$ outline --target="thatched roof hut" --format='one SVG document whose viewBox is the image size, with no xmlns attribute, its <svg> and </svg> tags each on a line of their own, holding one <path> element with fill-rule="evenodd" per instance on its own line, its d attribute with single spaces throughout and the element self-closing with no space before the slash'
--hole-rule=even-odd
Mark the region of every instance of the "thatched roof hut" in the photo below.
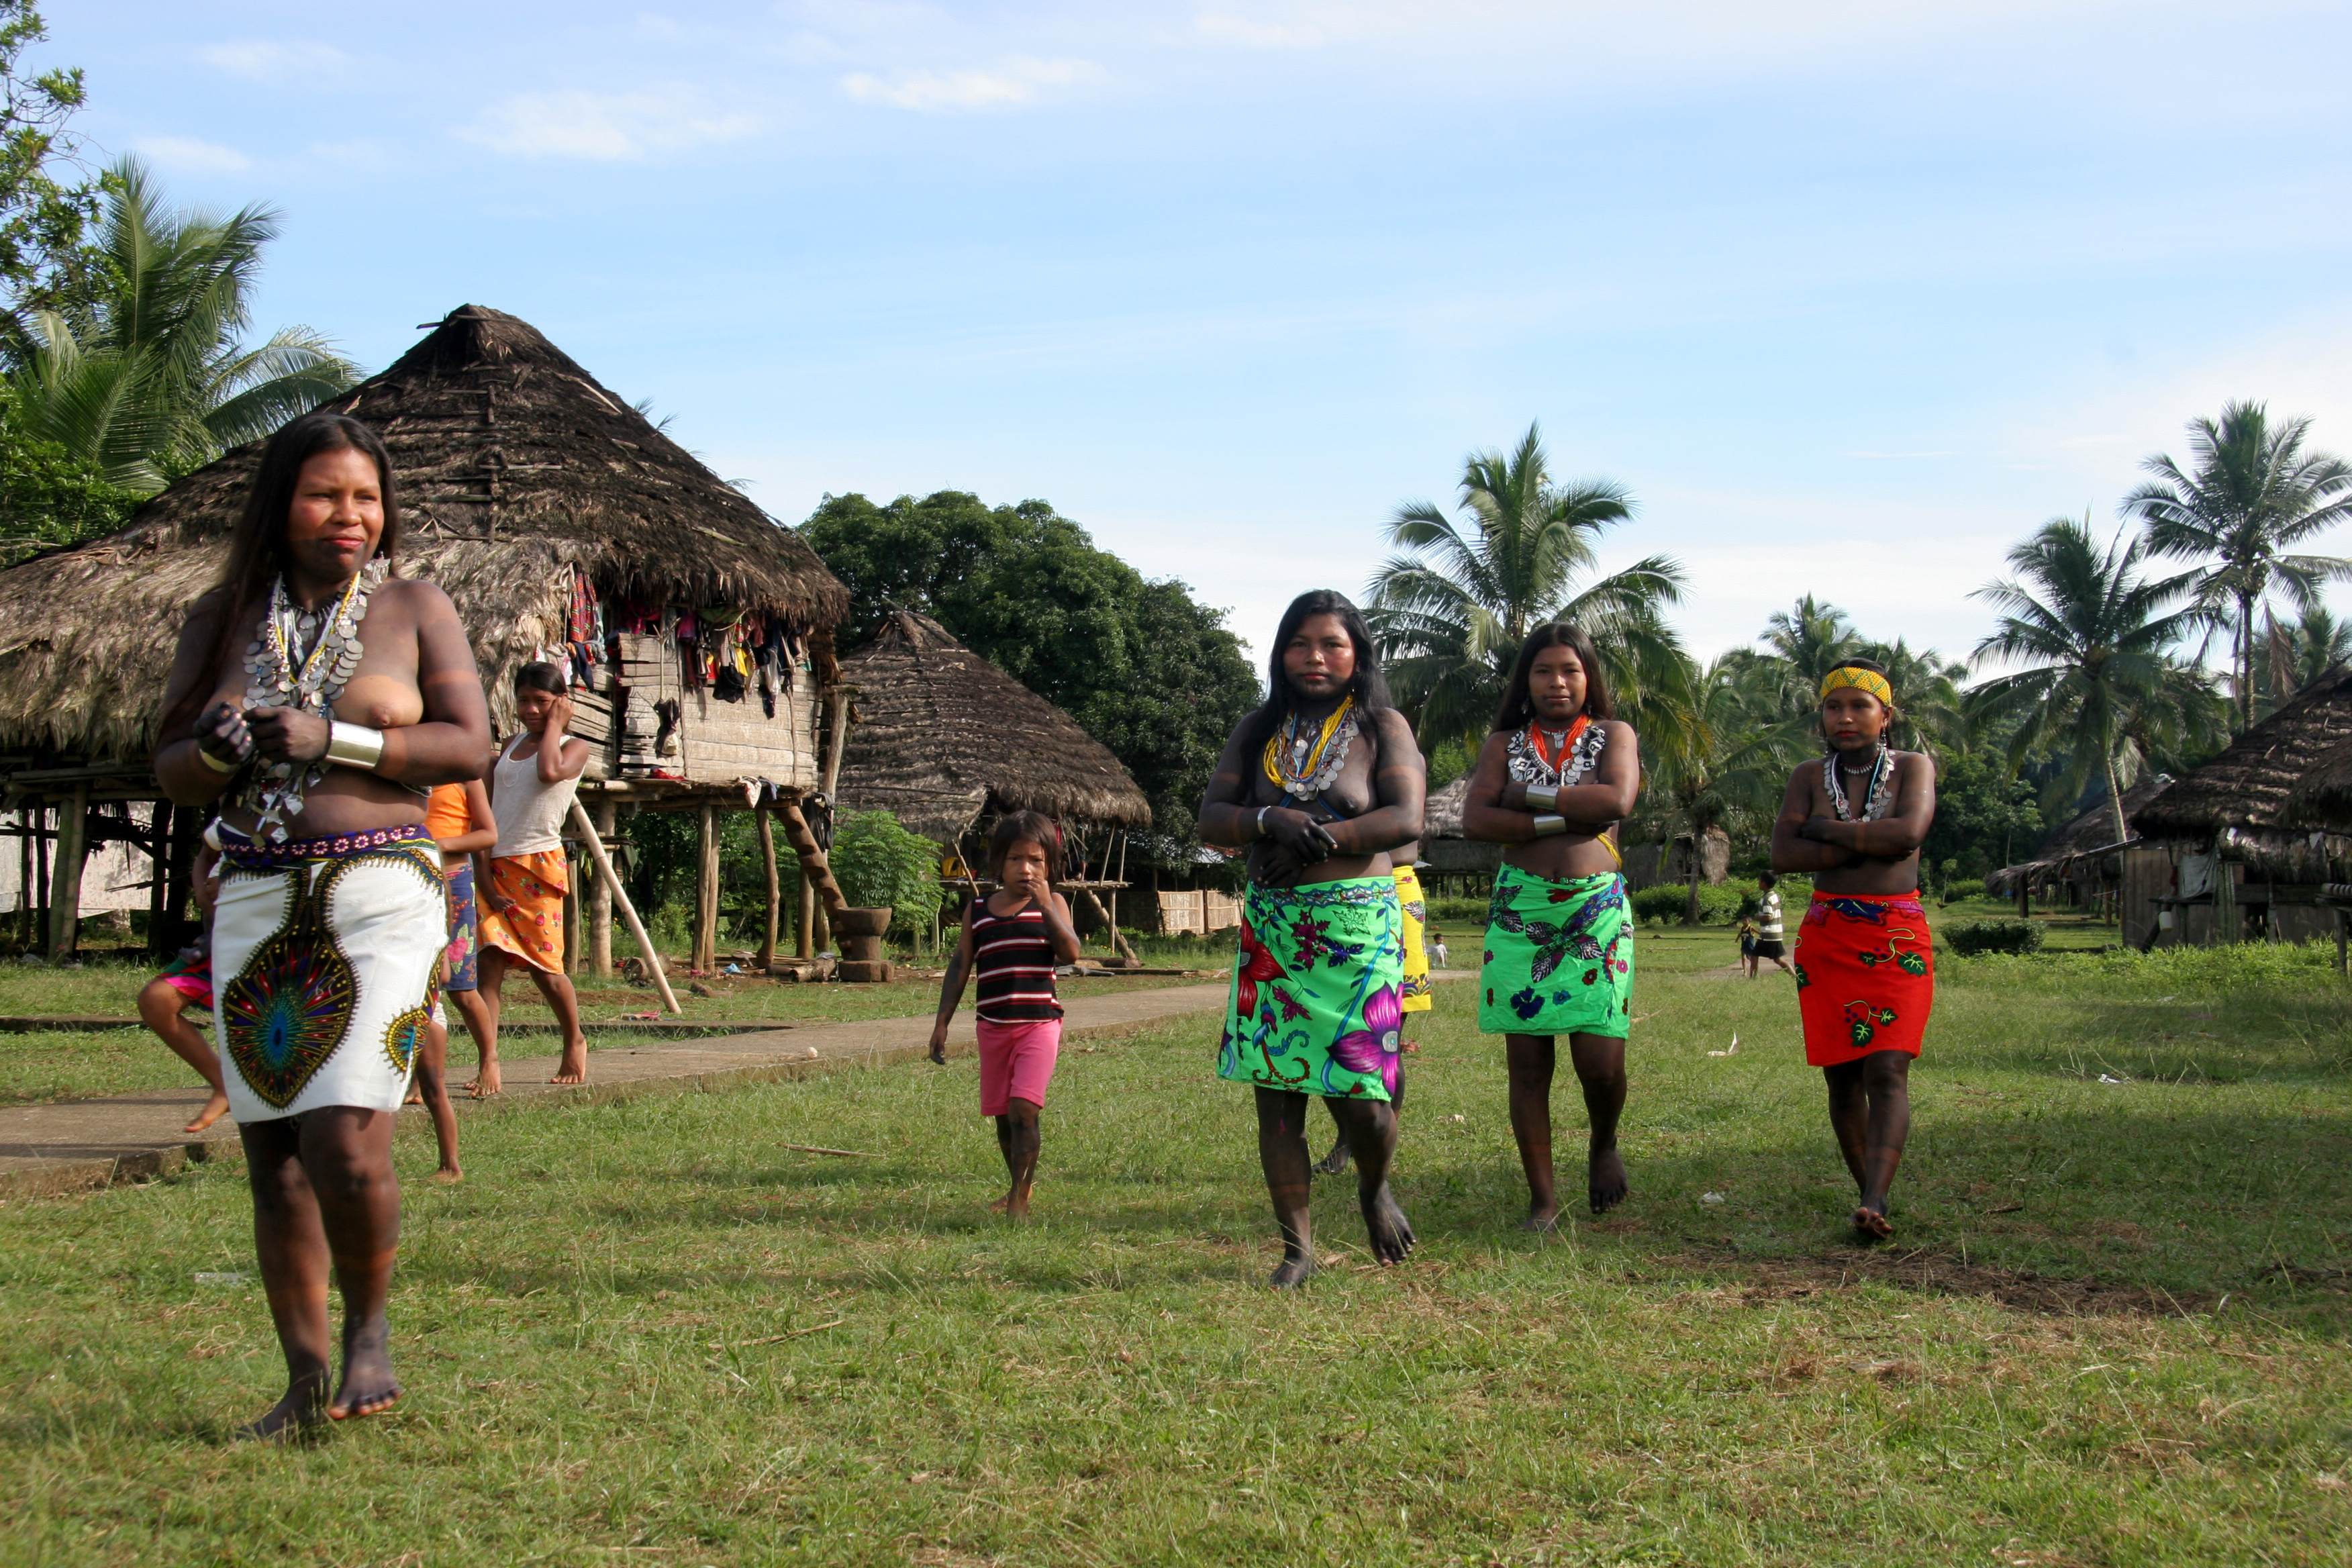
<svg viewBox="0 0 2352 1568">
<path fill-rule="evenodd" d="M 468 305 L 453 311 L 391 367 L 324 406 L 365 420 L 382 434 L 394 461 L 405 524 L 401 570 L 442 584 L 467 623 L 501 729 L 511 726 L 509 675 L 545 648 L 563 648 L 575 584 L 585 581 L 608 600 L 755 612 L 792 624 L 816 653 L 818 685 L 831 674 L 830 630 L 847 611 L 847 593 L 796 533 L 776 523 L 529 325 L 498 310 Z M 156 495 L 116 535 L 0 571 L 0 752 L 135 765 L 143 774 L 178 627 L 189 603 L 215 582 L 262 444 L 236 450 Z M 797 713 L 798 751 L 808 751 L 808 714 Z"/>
<path fill-rule="evenodd" d="M 2352 880 L 2352 837 L 2338 826 L 2315 826 L 2312 815 L 2324 796 L 2303 790 L 2326 762 L 2341 757 L 2352 742 L 2352 671 L 2339 667 L 2308 685 L 2277 710 L 2246 731 L 2213 760 L 2174 782 L 2131 815 L 2132 825 L 2143 837 L 2213 849 L 2226 860 L 2246 864 L 2250 874 L 2278 881 L 2315 883 Z"/>
<path fill-rule="evenodd" d="M 2116 839 L 2113 813 L 2105 795 L 2095 804 L 2062 826 L 2032 860 L 1999 868 L 1986 878 L 1986 893 L 1994 898 L 2013 898 L 2021 883 L 2035 893 L 2053 884 L 2086 876 L 2095 871 L 2106 879 L 2108 868 L 2125 842 Z M 2152 774 L 2125 791 L 2122 803 L 2126 822 L 2172 782 L 2168 774 Z"/>
<path fill-rule="evenodd" d="M 835 796 L 844 809 L 888 810 L 913 831 L 951 846 L 984 814 L 1029 808 L 1068 822 L 1131 828 L 1148 827 L 1151 818 L 1147 798 L 1118 759 L 1065 713 L 958 642 L 937 622 L 911 611 L 891 614 L 872 641 L 842 660 L 842 681 L 853 693 L 854 725 L 845 752 Z"/>
</svg>

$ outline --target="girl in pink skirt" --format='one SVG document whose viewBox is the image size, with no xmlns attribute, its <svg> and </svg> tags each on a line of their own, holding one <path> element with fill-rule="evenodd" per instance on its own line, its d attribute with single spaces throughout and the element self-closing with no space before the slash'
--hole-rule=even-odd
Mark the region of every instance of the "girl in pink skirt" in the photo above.
<svg viewBox="0 0 2352 1568">
<path fill-rule="evenodd" d="M 969 977 L 978 980 L 976 1016 L 982 1115 L 993 1118 L 1010 1178 L 1009 1191 L 991 1207 L 1013 1218 L 1026 1216 L 1040 1150 L 1039 1117 L 1057 1058 L 1062 1015 L 1055 985 L 1055 967 L 1075 962 L 1080 950 L 1066 901 L 1052 889 L 1061 871 L 1059 827 L 1039 814 L 1020 810 L 999 818 L 991 836 L 991 862 L 1001 890 L 967 907 L 957 950 L 949 962 L 930 1046 L 930 1060 L 944 1064 L 947 1030 Z"/>
</svg>

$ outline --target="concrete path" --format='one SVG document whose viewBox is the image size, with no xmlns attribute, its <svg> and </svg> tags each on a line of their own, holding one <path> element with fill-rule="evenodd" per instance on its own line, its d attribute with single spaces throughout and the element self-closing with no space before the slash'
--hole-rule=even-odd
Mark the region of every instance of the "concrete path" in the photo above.
<svg viewBox="0 0 2352 1568">
<path fill-rule="evenodd" d="M 919 1059 L 926 1054 L 931 1019 L 927 1016 L 847 1023 L 804 1024 L 677 1042 L 591 1051 L 589 1084 L 551 1086 L 556 1057 L 502 1057 L 503 1095 L 477 1102 L 454 1090 L 470 1072 L 452 1062 L 453 1095 L 462 1112 L 561 1100 L 604 1102 L 651 1093 L 708 1091 L 824 1071 L 845 1064 L 873 1066 Z M 0 1198 L 66 1192 L 171 1173 L 190 1160 L 238 1149 L 236 1124 L 226 1117 L 200 1136 L 179 1131 L 204 1103 L 199 1086 L 51 1104 L 0 1109 Z M 1223 1008 L 1228 987 L 1222 982 L 1070 999 L 1066 1005 L 1065 1039 L 1118 1035 Z M 948 1037 L 950 1056 L 972 1054 L 974 1040 L 971 1011 L 961 1010 Z M 460 1062 L 472 1053 L 461 1031 L 451 1055 Z M 409 1107 L 410 1116 L 422 1124 L 423 1108 Z"/>
</svg>

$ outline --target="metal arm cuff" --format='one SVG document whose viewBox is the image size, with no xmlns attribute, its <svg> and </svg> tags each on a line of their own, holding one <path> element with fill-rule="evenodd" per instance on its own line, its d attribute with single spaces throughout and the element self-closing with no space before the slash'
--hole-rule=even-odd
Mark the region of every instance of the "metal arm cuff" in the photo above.
<svg viewBox="0 0 2352 1568">
<path fill-rule="evenodd" d="M 382 731 L 363 726 L 332 721 L 325 761 L 372 772 L 381 762 L 384 747 L 384 738 Z"/>
<path fill-rule="evenodd" d="M 1559 836 L 1568 833 L 1569 826 L 1564 817 L 1558 815 L 1538 815 L 1534 818 L 1533 830 L 1537 837 Z"/>
<path fill-rule="evenodd" d="M 195 748 L 197 758 L 209 769 L 220 774 L 228 775 L 236 773 L 241 765 L 236 762 L 219 758 L 209 751 L 199 742 Z"/>
<path fill-rule="evenodd" d="M 1529 809 L 1539 812 L 1551 812 L 1557 809 L 1559 791 L 1557 787 L 1528 785 L 1525 787 L 1525 805 Z"/>
</svg>

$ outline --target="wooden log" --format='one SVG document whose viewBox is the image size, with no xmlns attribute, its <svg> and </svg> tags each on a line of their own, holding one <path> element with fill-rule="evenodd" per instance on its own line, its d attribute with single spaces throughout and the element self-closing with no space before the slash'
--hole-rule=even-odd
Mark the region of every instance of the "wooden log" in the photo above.
<svg viewBox="0 0 2352 1568">
<path fill-rule="evenodd" d="M 781 912 L 781 883 L 770 804 L 763 798 L 755 812 L 757 833 L 761 857 L 764 883 L 764 915 L 762 942 L 757 958 L 757 971 L 763 975 L 773 963 L 778 939 Z"/>
<path fill-rule="evenodd" d="M 828 911 L 847 908 L 847 901 L 831 871 L 824 850 L 820 847 L 796 801 L 786 800 L 780 803 L 777 810 L 785 828 L 786 837 L 800 861 L 803 883 L 812 886 Z"/>
<path fill-rule="evenodd" d="M 49 955 L 51 963 L 61 963 L 72 956 L 77 943 L 79 904 L 84 859 L 88 843 L 89 791 L 85 785 L 77 787 L 69 799 L 61 805 L 52 876 Z"/>
<path fill-rule="evenodd" d="M 593 879 L 587 904 L 588 925 L 587 939 L 590 973 L 599 978 L 614 974 L 613 948 L 614 904 L 611 887 L 601 876 Z M 599 800 L 593 817 L 595 832 L 601 841 L 609 841 L 616 827 L 617 804 L 608 797 Z"/>
<path fill-rule="evenodd" d="M 698 807 L 697 909 L 690 966 L 706 973 L 715 966 L 719 884 L 719 857 L 716 806 L 707 802 Z"/>
<path fill-rule="evenodd" d="M 1105 923 L 1115 949 L 1131 963 L 1139 963 L 1139 958 L 1120 932 L 1097 894 L 1090 888 L 1080 888 L 1081 896 Z"/>
<path fill-rule="evenodd" d="M 587 815 L 575 797 L 572 807 L 573 819 L 604 884 L 607 887 L 643 956 L 644 963 L 668 1011 L 680 1016 L 684 1014 L 666 977 L 662 962 L 614 868 L 603 843 Z"/>
<path fill-rule="evenodd" d="M 815 915 L 818 901 L 814 880 L 804 873 L 799 878 L 799 892 L 795 940 L 795 955 L 802 960 L 814 960 L 816 951 L 814 937 Z"/>
</svg>

